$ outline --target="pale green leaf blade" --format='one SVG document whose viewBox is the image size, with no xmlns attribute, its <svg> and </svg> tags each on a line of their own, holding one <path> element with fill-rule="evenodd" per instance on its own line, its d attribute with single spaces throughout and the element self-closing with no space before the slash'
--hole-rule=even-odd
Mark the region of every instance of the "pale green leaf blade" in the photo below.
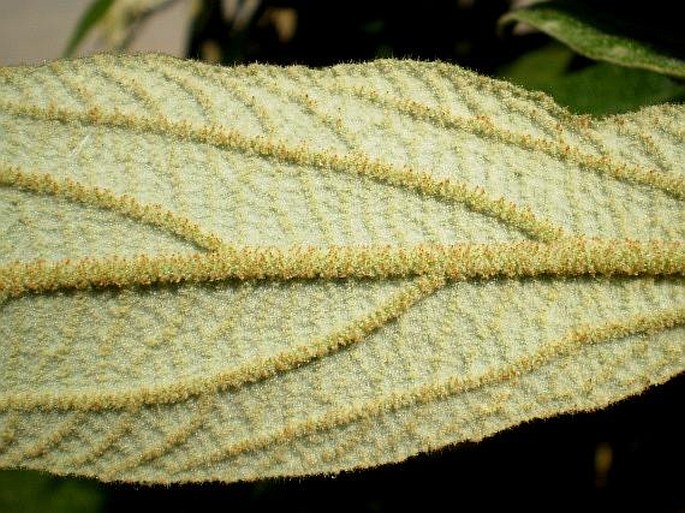
<svg viewBox="0 0 685 513">
<path fill-rule="evenodd" d="M 685 350 L 685 201 L 683 106 L 659 106 L 601 121 L 571 115 L 545 97 L 444 64 L 389 60 L 317 70 L 255 66 L 225 69 L 159 56 L 99 57 L 0 70 L 0 345 L 0 465 L 135 482 L 230 481 L 331 472 L 377 465 L 466 440 L 476 440 L 530 419 L 601 407 L 682 373 Z"/>
<path fill-rule="evenodd" d="M 567 45 L 577 52 L 587 57 L 620 65 L 645 69 L 685 79 L 685 62 L 682 57 L 653 44 L 635 37 L 630 25 L 617 23 L 615 19 L 615 13 L 600 11 L 601 6 L 590 2 L 586 5 L 581 2 L 554 1 L 537 3 L 508 13 L 500 19 L 500 25 L 520 22 L 530 25 Z M 623 8 L 620 4 L 617 8 L 619 14 Z M 661 16 L 666 16 L 668 12 L 660 12 Z"/>
</svg>

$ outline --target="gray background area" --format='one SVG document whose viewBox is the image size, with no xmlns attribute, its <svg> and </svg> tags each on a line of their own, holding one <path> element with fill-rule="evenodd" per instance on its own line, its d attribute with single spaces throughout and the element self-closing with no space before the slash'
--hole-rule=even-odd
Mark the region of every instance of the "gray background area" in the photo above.
<svg viewBox="0 0 685 513">
<path fill-rule="evenodd" d="M 92 0 L 0 0 L 0 65 L 10 65 L 26 63 L 38 63 L 59 58 L 64 50 L 74 28 L 83 13 Z M 154 51 L 180 56 L 184 53 L 192 1 L 178 2 L 147 20 L 135 39 L 131 49 L 135 51 Z M 95 35 L 91 34 L 79 51 L 78 56 L 93 52 L 101 48 Z"/>
</svg>

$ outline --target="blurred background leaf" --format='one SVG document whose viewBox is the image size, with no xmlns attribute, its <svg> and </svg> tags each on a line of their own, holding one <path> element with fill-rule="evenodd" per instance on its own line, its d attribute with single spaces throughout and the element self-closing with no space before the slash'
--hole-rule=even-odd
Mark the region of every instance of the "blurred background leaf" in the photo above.
<svg viewBox="0 0 685 513">
<path fill-rule="evenodd" d="M 68 57 L 73 56 L 77 49 L 92 32 L 98 32 L 104 49 L 111 51 L 121 51 L 128 48 L 142 24 L 151 16 L 179 1 L 180 0 L 94 0 L 82 16 L 74 31 L 64 52 L 64 56 Z"/>
<path fill-rule="evenodd" d="M 569 46 L 575 51 L 587 57 L 629 67 L 646 69 L 685 79 L 685 31 L 682 25 L 682 2 L 655 0 L 646 1 L 626 0 L 555 0 L 535 4 L 510 12 L 499 20 L 500 27 L 518 21 L 532 26 Z"/>
<path fill-rule="evenodd" d="M 560 104 L 577 113 L 585 113 L 599 116 L 631 111 L 643 106 L 669 102 L 680 102 L 685 100 L 685 85 L 660 74 L 641 69 L 623 67 L 608 63 L 596 63 L 575 54 L 568 48 L 558 43 L 551 43 L 539 49 L 526 53 L 512 63 L 501 67 L 497 74 L 498 78 L 505 79 L 529 89 L 544 91 L 552 96 Z"/>
<path fill-rule="evenodd" d="M 78 23 L 74 30 L 67 46 L 64 52 L 64 57 L 69 57 L 73 55 L 75 50 L 82 42 L 88 33 L 100 22 L 114 2 L 116 0 L 95 0 L 84 13 Z"/>
<path fill-rule="evenodd" d="M 0 475 L 0 513 L 96 513 L 102 511 L 105 501 L 105 493 L 101 487 L 89 480 L 62 478 L 32 471 L 8 470 L 1 470 Z"/>
</svg>

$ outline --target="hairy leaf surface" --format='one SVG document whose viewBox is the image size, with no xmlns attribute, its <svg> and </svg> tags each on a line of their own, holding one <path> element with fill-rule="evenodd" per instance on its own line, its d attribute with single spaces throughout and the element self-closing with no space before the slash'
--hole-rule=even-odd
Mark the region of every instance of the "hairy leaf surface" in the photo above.
<svg viewBox="0 0 685 513">
<path fill-rule="evenodd" d="M 530 419 L 599 408 L 669 379 L 683 370 L 685 346 L 685 245 L 684 108 L 666 105 L 601 120 L 570 115 L 547 98 L 444 64 L 393 60 L 320 69 L 253 66 L 226 69 L 151 55 L 90 58 L 0 71 L 0 465 L 135 482 L 229 481 L 334 472 L 390 462 L 466 440 L 477 440 Z"/>
</svg>

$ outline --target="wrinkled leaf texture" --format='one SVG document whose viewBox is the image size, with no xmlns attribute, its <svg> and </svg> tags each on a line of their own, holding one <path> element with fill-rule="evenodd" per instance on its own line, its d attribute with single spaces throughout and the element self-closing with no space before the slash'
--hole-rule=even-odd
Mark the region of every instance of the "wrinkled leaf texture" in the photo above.
<svg viewBox="0 0 685 513">
<path fill-rule="evenodd" d="M 378 465 L 467 440 L 477 440 L 530 419 L 599 408 L 671 378 L 683 370 L 685 345 L 684 107 L 664 105 L 602 120 L 573 116 L 546 97 L 445 64 L 389 60 L 324 68 L 250 66 L 227 69 L 155 55 L 92 58 L 0 69 L 0 465 L 132 482 L 230 481 L 335 472 Z"/>
</svg>

